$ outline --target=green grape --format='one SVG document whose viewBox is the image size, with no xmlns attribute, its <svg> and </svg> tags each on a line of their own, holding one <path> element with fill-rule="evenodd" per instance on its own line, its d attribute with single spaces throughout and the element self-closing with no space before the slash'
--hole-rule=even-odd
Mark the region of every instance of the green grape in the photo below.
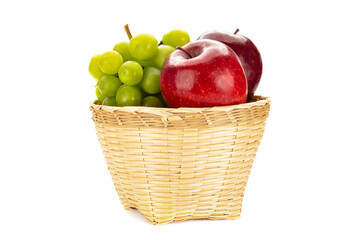
<svg viewBox="0 0 360 240">
<path fill-rule="evenodd" d="M 96 89 L 96 94 L 97 98 L 100 102 L 104 102 L 103 101 L 105 97 L 105 96 L 102 95 L 100 91 L 99 86 L 97 86 Z"/>
<path fill-rule="evenodd" d="M 96 79 L 97 80 L 99 80 L 104 74 L 101 70 L 99 66 L 99 60 L 101 55 L 94 55 L 91 59 L 90 63 L 89 64 L 88 70 L 92 77 Z"/>
<path fill-rule="evenodd" d="M 141 60 L 145 60 L 150 58 L 155 55 L 158 49 L 158 43 L 156 39 L 153 35 L 144 33 L 131 38 L 129 45 L 129 50 L 131 55 L 137 59 Z"/>
<path fill-rule="evenodd" d="M 152 67 L 146 67 L 144 70 L 143 79 L 141 82 L 141 86 L 144 91 L 150 94 L 155 94 L 160 92 L 160 70 Z"/>
<path fill-rule="evenodd" d="M 132 60 L 134 60 L 136 59 L 132 56 L 131 55 L 129 51 L 129 42 L 123 41 L 118 43 L 114 46 L 113 50 L 119 53 L 122 57 L 124 62 Z"/>
<path fill-rule="evenodd" d="M 190 42 L 190 38 L 188 33 L 186 31 L 182 30 L 173 30 L 167 33 L 168 34 L 163 35 L 162 42 L 165 45 L 169 45 L 175 47 L 180 46 L 180 47 Z"/>
<path fill-rule="evenodd" d="M 101 93 L 104 97 L 113 96 L 115 96 L 118 89 L 122 84 L 118 77 L 107 75 L 105 75 L 101 77 L 99 81 L 99 89 Z"/>
<path fill-rule="evenodd" d="M 143 98 L 144 98 L 150 95 L 151 94 L 149 94 L 142 89 L 141 83 L 142 82 L 138 83 L 135 87 L 139 88 L 141 92 Z"/>
<path fill-rule="evenodd" d="M 164 62 L 168 56 L 168 55 L 174 51 L 175 51 L 175 48 L 169 45 L 161 45 L 158 47 L 158 51 L 157 53 L 152 59 L 154 63 L 153 66 L 159 69 L 161 69 Z"/>
<path fill-rule="evenodd" d="M 143 68 L 147 67 L 154 66 L 154 64 L 151 57 L 150 59 L 149 59 L 145 60 L 143 60 L 135 59 L 135 61 L 139 63 Z"/>
<path fill-rule="evenodd" d="M 100 57 L 99 62 L 99 66 L 102 72 L 103 72 L 108 75 L 115 75 L 118 71 L 118 70 L 123 63 L 123 61 L 122 57 L 118 52 L 114 51 L 110 51 L 103 53 Z"/>
<path fill-rule="evenodd" d="M 161 69 L 164 62 L 170 53 L 174 51 L 175 49 L 175 48 L 169 45 L 160 45 L 157 52 L 152 58 L 145 60 L 135 60 L 138 62 L 144 67 L 154 67 L 160 69 Z"/>
<path fill-rule="evenodd" d="M 141 92 L 138 87 L 122 85 L 118 90 L 116 94 L 116 101 L 118 106 L 140 106 L 142 98 Z"/>
<path fill-rule="evenodd" d="M 103 102 L 103 105 L 110 106 L 117 106 L 116 98 L 115 96 L 113 97 L 106 97 Z"/>
<path fill-rule="evenodd" d="M 143 106 L 150 107 L 162 107 L 163 105 L 161 101 L 157 97 L 153 96 L 147 96 L 149 97 L 145 97 L 142 101 L 141 105 Z"/>
<path fill-rule="evenodd" d="M 155 95 L 158 99 L 160 99 L 164 107 L 169 107 L 163 97 L 161 93 L 159 93 Z"/>
<path fill-rule="evenodd" d="M 133 86 L 136 85 L 141 82 L 143 75 L 143 70 L 142 66 L 138 63 L 134 61 L 128 61 L 121 65 L 118 72 L 119 78 L 121 81 L 123 83 L 127 85 Z"/>
</svg>

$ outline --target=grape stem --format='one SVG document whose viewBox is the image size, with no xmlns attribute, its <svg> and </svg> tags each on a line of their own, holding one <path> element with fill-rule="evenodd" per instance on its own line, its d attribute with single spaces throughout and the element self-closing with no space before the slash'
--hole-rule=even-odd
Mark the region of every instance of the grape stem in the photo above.
<svg viewBox="0 0 360 240">
<path fill-rule="evenodd" d="M 161 40 L 158 45 L 159 46 L 163 44 L 163 42 Z"/>
<path fill-rule="evenodd" d="M 237 34 L 240 30 L 237 28 L 234 33 L 235 34 Z"/>
<path fill-rule="evenodd" d="M 127 23 L 124 27 L 124 28 L 129 39 L 130 41 L 132 37 L 132 35 L 130 31 L 129 26 Z"/>
<path fill-rule="evenodd" d="M 179 46 L 177 46 L 176 49 L 179 50 L 183 51 L 185 53 L 191 58 L 193 57 L 189 54 L 191 53 L 189 53 L 181 47 Z"/>
</svg>

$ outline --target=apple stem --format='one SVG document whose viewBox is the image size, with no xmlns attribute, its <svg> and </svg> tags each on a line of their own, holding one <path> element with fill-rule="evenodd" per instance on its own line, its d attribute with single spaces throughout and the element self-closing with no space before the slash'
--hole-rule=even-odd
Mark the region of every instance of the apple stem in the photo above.
<svg viewBox="0 0 360 240">
<path fill-rule="evenodd" d="M 161 40 L 158 45 L 159 46 L 163 44 L 163 42 Z"/>
<path fill-rule="evenodd" d="M 130 41 L 132 37 L 132 35 L 130 31 L 129 26 L 127 23 L 124 27 L 124 28 L 129 39 Z"/>
<path fill-rule="evenodd" d="M 183 51 L 185 53 L 191 58 L 194 58 L 189 54 L 191 53 L 189 53 L 181 47 L 179 46 L 177 46 L 176 49 L 179 50 Z"/>
<path fill-rule="evenodd" d="M 234 33 L 235 34 L 237 34 L 240 30 L 237 28 Z"/>
</svg>

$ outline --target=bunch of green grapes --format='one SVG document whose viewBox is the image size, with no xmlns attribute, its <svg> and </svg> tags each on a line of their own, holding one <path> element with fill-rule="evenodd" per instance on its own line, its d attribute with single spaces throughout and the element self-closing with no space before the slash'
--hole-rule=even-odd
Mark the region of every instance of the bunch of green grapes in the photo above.
<svg viewBox="0 0 360 240">
<path fill-rule="evenodd" d="M 157 40 L 153 35 L 144 33 L 132 37 L 128 25 L 125 25 L 125 29 L 130 41 L 123 41 L 116 44 L 112 51 L 108 51 L 102 54 L 93 56 L 89 65 L 89 73 L 97 80 L 96 91 L 97 100 L 104 105 L 111 106 L 136 106 L 159 107 L 167 106 L 160 92 L 160 75 L 162 66 L 169 54 L 173 52 L 177 46 L 182 46 L 190 42 L 189 34 L 182 30 L 173 30 L 164 35 L 160 43 Z"/>
</svg>

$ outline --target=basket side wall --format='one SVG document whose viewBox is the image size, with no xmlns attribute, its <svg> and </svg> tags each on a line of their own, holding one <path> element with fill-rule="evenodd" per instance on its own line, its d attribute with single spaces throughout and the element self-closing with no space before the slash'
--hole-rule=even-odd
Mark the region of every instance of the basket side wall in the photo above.
<svg viewBox="0 0 360 240">
<path fill-rule="evenodd" d="M 192 125 L 182 122 L 183 128 L 178 123 L 172 124 L 163 121 L 163 127 L 145 125 L 141 127 L 133 127 L 133 120 L 130 125 L 126 125 L 122 119 L 126 116 L 112 112 L 102 111 L 93 111 L 93 117 L 100 142 L 117 192 L 122 203 L 125 208 L 136 208 L 154 224 L 161 224 L 170 222 L 204 218 L 211 219 L 234 219 L 240 216 L 244 191 L 256 153 L 262 137 L 269 108 L 269 103 L 265 105 L 226 113 L 227 120 L 225 124 Z M 211 114 L 206 114 L 205 120 L 212 117 Z M 184 121 L 187 116 L 181 116 Z M 224 121 L 224 116 L 219 120 Z"/>
</svg>

